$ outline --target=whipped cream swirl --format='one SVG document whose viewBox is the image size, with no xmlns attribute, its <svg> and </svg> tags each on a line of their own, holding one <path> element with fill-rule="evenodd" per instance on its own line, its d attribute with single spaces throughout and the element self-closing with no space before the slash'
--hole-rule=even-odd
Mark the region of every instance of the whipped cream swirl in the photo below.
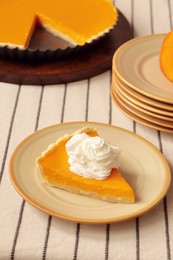
<svg viewBox="0 0 173 260">
<path fill-rule="evenodd" d="M 103 139 L 98 136 L 92 137 L 84 133 L 80 134 L 77 134 L 71 137 L 69 141 L 66 144 L 66 150 L 69 157 L 68 162 L 70 166 L 70 170 L 75 173 L 86 178 L 94 178 L 100 180 L 106 179 L 110 175 L 111 169 L 119 167 L 118 158 L 119 160 L 120 151 L 118 148 L 108 144 Z"/>
</svg>

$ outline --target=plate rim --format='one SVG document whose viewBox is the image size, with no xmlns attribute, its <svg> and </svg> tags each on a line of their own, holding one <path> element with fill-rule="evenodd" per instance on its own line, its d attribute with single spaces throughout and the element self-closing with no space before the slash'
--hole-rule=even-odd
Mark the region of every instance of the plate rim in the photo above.
<svg viewBox="0 0 173 260">
<path fill-rule="evenodd" d="M 166 194 L 170 186 L 171 180 L 171 174 L 170 167 L 166 159 L 160 151 L 151 142 L 139 135 L 126 129 L 113 125 L 105 123 L 99 122 L 87 121 L 89 122 L 81 121 L 74 122 L 68 122 L 50 125 L 50 126 L 42 128 L 30 134 L 21 141 L 16 147 L 12 153 L 9 162 L 9 167 L 8 171 L 11 182 L 16 190 L 21 196 L 25 200 L 30 204 L 41 211 L 55 217 L 66 220 L 86 224 L 96 224 L 117 223 L 127 221 L 136 217 L 142 215 L 150 210 L 159 204 Z M 83 126 L 90 125 L 92 124 L 101 126 L 110 127 L 124 132 L 133 136 L 139 140 L 139 139 L 146 144 L 150 146 L 155 153 L 160 157 L 164 166 L 166 175 L 165 180 L 165 184 L 160 193 L 159 197 L 155 198 L 152 203 L 147 204 L 144 208 L 133 212 L 123 216 L 116 217 L 111 217 L 100 219 L 93 219 L 69 216 L 50 209 L 41 204 L 37 201 L 30 197 L 23 191 L 15 177 L 16 175 L 13 166 L 16 155 L 20 150 L 25 143 L 38 135 L 42 132 L 47 131 L 52 128 L 56 128 L 62 125 L 76 125 L 83 124 Z"/>
<path fill-rule="evenodd" d="M 173 112 L 173 108 L 172 104 L 170 104 L 154 99 L 151 98 L 144 95 L 143 95 L 135 90 L 131 88 L 124 82 L 122 82 L 120 78 L 117 77 L 119 76 L 113 73 L 112 77 L 112 85 L 115 85 L 113 84 L 115 81 L 117 85 L 126 92 L 130 94 L 134 98 L 140 102 L 141 101 L 148 105 L 168 111 Z"/>
<path fill-rule="evenodd" d="M 172 120 L 169 121 L 169 119 L 163 118 L 163 115 L 154 113 L 152 111 L 145 109 L 145 106 L 141 107 L 143 106 L 137 104 L 134 102 L 133 102 L 127 98 L 117 89 L 113 89 L 113 92 L 117 97 L 121 99 L 122 103 L 128 107 L 129 108 L 135 110 L 134 112 L 138 112 L 139 116 L 140 116 L 147 120 L 159 125 L 169 128 L 173 128 L 173 117 L 171 117 Z"/>
<path fill-rule="evenodd" d="M 128 110 L 128 109 L 139 117 L 140 117 L 145 120 L 152 123 L 165 128 L 172 129 L 173 129 L 173 122 L 170 122 L 170 125 L 166 120 L 166 123 L 164 123 L 165 120 L 157 118 L 152 115 L 148 115 L 150 114 L 142 110 L 142 108 L 136 106 L 132 103 L 123 98 L 118 92 L 114 92 L 116 93 L 116 97 L 119 103 Z"/>
<path fill-rule="evenodd" d="M 153 94 L 149 92 L 143 90 L 139 88 L 138 87 L 137 85 L 130 82 L 121 75 L 121 74 L 115 65 L 115 61 L 124 49 L 126 49 L 128 45 L 133 44 L 131 43 L 137 44 L 135 43 L 144 40 L 148 38 L 152 38 L 163 37 L 163 39 L 166 34 L 164 33 L 159 33 L 157 34 L 152 34 L 141 36 L 139 36 L 135 38 L 129 40 L 123 44 L 115 51 L 112 62 L 113 63 L 112 68 L 113 72 L 126 84 L 131 88 L 136 91 L 145 96 L 149 97 L 158 101 L 164 102 L 166 103 L 173 104 L 173 100 L 171 97 L 171 99 Z"/>
<path fill-rule="evenodd" d="M 130 118 L 135 121 L 141 124 L 154 129 L 157 130 L 168 133 L 173 133 L 173 129 L 170 128 L 165 126 L 165 127 L 149 121 L 145 119 L 144 119 L 138 115 L 137 114 L 137 119 L 135 114 L 131 112 L 134 115 L 129 114 L 128 112 L 124 111 L 124 107 L 122 108 L 123 104 L 122 107 L 117 100 L 113 92 L 111 90 L 111 95 L 112 99 L 114 102 L 122 112 L 123 113 Z"/>
<path fill-rule="evenodd" d="M 142 101 L 140 101 L 132 96 L 131 94 L 127 94 L 124 90 L 125 89 L 121 88 L 118 84 L 115 85 L 114 83 L 114 87 L 113 91 L 122 97 L 122 98 L 125 102 L 127 99 L 127 103 L 129 103 L 136 107 L 144 113 L 151 116 L 173 123 L 173 110 L 172 112 L 168 111 L 168 112 L 162 109 L 156 108 L 151 105 L 149 105 Z M 170 114 L 171 112 L 172 114 L 171 116 Z M 169 113 L 169 116 L 168 114 Z"/>
</svg>

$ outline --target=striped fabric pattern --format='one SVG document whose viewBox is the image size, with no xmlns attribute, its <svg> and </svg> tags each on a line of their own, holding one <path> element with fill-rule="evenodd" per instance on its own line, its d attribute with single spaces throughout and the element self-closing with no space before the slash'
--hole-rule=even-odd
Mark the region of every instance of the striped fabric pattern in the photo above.
<svg viewBox="0 0 173 260">
<path fill-rule="evenodd" d="M 167 195 L 159 205 L 145 215 L 123 223 L 100 225 L 86 225 L 67 221 L 49 216 L 33 207 L 22 199 L 13 187 L 9 179 L 8 166 L 10 156 L 17 144 L 28 135 L 39 129 L 54 124 L 72 121 L 92 121 L 112 124 L 132 131 L 152 142 L 163 154 L 167 159 L 173 171 L 173 135 L 152 129 L 135 122 L 122 113 L 112 101 L 110 95 L 111 71 L 107 71 L 97 76 L 78 82 L 56 85 L 29 86 L 4 83 L 0 82 L 0 259 L 5 260 L 9 259 L 52 260 L 127 260 L 173 260 L 173 185 Z M 173 23 L 173 0 L 115 0 L 116 6 L 126 17 L 133 29 L 133 37 L 159 33 L 166 33 L 172 29 Z"/>
</svg>

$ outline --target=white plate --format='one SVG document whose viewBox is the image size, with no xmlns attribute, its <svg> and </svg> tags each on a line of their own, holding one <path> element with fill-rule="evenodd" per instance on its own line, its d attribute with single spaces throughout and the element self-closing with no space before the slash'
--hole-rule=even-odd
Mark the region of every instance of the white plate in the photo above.
<svg viewBox="0 0 173 260">
<path fill-rule="evenodd" d="M 138 92 L 157 100 L 173 104 L 173 83 L 167 80 L 161 71 L 159 63 L 159 57 L 161 45 L 165 35 L 161 34 L 157 35 L 152 35 L 140 37 L 134 39 L 127 42 L 120 47 L 118 49 L 115 53 L 113 59 L 113 72 L 124 82 L 130 87 Z"/>
<path fill-rule="evenodd" d="M 37 208 L 53 216 L 73 221 L 85 223 L 109 223 L 123 221 L 136 217 L 148 211 L 160 202 L 168 190 L 171 178 L 170 174 L 170 170 L 167 162 L 161 153 L 151 143 L 137 135 L 129 131 L 113 126 L 101 123 L 87 122 L 75 122 L 56 125 L 38 131 L 28 137 L 19 144 L 12 155 L 10 162 L 10 177 L 14 186 L 23 198 Z M 85 126 L 89 126 L 97 128 L 101 136 L 108 142 L 119 147 L 122 151 L 120 163 L 120 169 L 124 176 L 134 189 L 136 196 L 136 202 L 133 204 L 119 204 L 102 201 L 75 194 L 70 193 L 66 191 L 48 186 L 42 182 L 39 175 L 36 171 L 35 159 L 47 148 L 47 146 L 64 134 L 71 133 Z"/>
</svg>

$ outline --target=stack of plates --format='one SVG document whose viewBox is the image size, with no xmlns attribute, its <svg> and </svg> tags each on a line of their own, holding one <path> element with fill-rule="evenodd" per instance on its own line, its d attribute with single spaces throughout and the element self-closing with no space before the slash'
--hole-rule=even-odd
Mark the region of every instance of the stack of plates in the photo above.
<svg viewBox="0 0 173 260">
<path fill-rule="evenodd" d="M 161 45 L 165 35 L 159 34 L 136 38 L 125 43 L 116 51 L 113 58 L 111 95 L 113 100 L 125 114 L 134 120 L 140 123 L 159 130 L 173 133 L 173 84 L 167 80 L 161 71 L 159 63 L 159 57 Z"/>
</svg>

